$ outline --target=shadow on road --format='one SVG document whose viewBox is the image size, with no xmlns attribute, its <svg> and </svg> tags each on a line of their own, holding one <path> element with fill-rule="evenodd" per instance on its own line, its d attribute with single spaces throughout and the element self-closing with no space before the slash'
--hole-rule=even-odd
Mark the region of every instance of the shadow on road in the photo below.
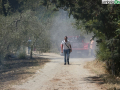
<svg viewBox="0 0 120 90">
<path fill-rule="evenodd" d="M 117 79 L 111 75 L 105 74 L 101 74 L 103 75 L 99 75 L 99 77 L 95 76 L 89 77 L 84 78 L 84 81 L 87 81 L 89 83 L 95 83 L 99 85 L 105 84 L 109 84 L 110 85 L 109 88 L 105 87 L 103 87 L 104 89 L 109 90 L 120 90 L 120 88 L 115 88 L 114 84 L 115 86 L 115 84 L 119 86 L 120 84 L 120 79 Z"/>
<path fill-rule="evenodd" d="M 88 81 L 88 83 L 95 83 L 100 84 L 104 84 L 104 82 L 102 78 L 101 77 L 93 76 L 91 77 L 87 77 L 83 79 L 86 81 Z"/>
<path fill-rule="evenodd" d="M 14 60 L 16 59 L 12 60 L 13 59 L 4 61 L 4 63 L 2 67 L 1 69 L 0 67 L 0 90 L 4 89 L 6 83 L 10 83 L 11 84 L 12 82 L 16 82 L 20 80 L 24 80 L 28 77 L 34 75 L 36 73 L 36 69 L 40 69 L 40 67 L 41 67 L 47 62 L 49 62 L 49 60 L 45 58 L 35 58 L 31 59 L 18 59 Z"/>
</svg>

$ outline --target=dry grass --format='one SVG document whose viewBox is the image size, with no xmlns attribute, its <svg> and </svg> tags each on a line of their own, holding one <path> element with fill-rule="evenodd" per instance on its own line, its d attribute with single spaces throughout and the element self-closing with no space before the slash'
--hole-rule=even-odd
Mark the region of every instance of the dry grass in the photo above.
<svg viewBox="0 0 120 90">
<path fill-rule="evenodd" d="M 2 70 L 0 70 L 0 90 L 9 90 L 9 88 L 13 85 L 20 84 L 25 82 L 29 79 L 27 78 L 30 78 L 34 77 L 35 74 L 37 70 L 38 70 L 43 67 L 44 67 L 45 63 L 49 61 L 49 60 L 42 58 L 35 58 L 33 59 L 29 59 L 19 60 L 15 60 L 5 61 L 4 66 Z"/>
<path fill-rule="evenodd" d="M 120 90 L 120 77 L 116 76 L 118 77 L 110 75 L 106 70 L 105 67 L 105 63 L 101 61 L 95 60 L 93 61 L 87 62 L 85 66 L 85 68 L 89 69 L 92 73 L 95 73 L 100 79 L 101 77 L 101 79 L 103 82 L 103 84 L 101 84 L 101 87 L 107 90 Z"/>
</svg>

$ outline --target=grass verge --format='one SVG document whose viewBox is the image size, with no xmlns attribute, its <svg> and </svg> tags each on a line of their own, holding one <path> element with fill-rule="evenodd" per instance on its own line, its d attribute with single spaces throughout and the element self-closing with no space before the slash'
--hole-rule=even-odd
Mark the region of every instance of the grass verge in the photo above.
<svg viewBox="0 0 120 90">
<path fill-rule="evenodd" d="M 84 67 L 88 69 L 93 73 L 96 74 L 99 78 L 100 79 L 101 79 L 103 83 L 101 85 L 102 88 L 106 90 L 120 90 L 120 77 L 116 76 L 113 76 L 108 73 L 105 68 L 105 62 L 100 61 L 96 60 L 88 62 L 87 62 L 85 66 Z"/>
</svg>

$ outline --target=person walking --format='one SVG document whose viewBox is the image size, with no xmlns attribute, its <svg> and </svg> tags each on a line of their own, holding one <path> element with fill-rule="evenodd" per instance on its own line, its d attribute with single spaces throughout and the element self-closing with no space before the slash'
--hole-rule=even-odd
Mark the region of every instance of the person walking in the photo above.
<svg viewBox="0 0 120 90">
<path fill-rule="evenodd" d="M 71 51 L 72 53 L 72 48 L 70 43 L 66 35 L 64 38 L 64 39 L 61 44 L 61 53 L 64 53 L 64 65 L 66 65 L 66 59 L 67 57 L 68 66 L 69 64 L 69 56 Z"/>
</svg>

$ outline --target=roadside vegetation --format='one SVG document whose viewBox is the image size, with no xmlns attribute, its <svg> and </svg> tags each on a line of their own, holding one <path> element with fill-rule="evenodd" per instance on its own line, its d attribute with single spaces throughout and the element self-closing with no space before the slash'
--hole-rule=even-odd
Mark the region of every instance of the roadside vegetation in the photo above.
<svg viewBox="0 0 120 90">
<path fill-rule="evenodd" d="M 105 62 L 96 60 L 88 62 L 87 62 L 84 67 L 85 68 L 89 69 L 89 71 L 95 74 L 95 77 L 92 77 L 92 80 L 97 82 L 97 84 L 101 86 L 101 89 L 110 90 L 119 90 L 120 88 L 120 77 L 118 76 L 114 76 L 108 72 L 107 68 L 106 70 L 106 66 Z"/>
<path fill-rule="evenodd" d="M 101 4 L 101 1 L 99 0 L 93 1 L 95 0 L 89 0 L 91 1 L 85 0 L 52 0 L 52 4 L 53 2 L 56 6 L 56 8 L 63 8 L 64 10 L 68 10 L 69 14 L 69 16 L 73 15 L 73 16 L 76 21 L 76 23 L 75 24 L 78 29 L 82 29 L 82 30 L 87 32 L 89 34 L 90 32 L 94 33 L 92 39 L 97 38 L 97 46 L 98 48 L 96 52 L 96 58 L 101 61 L 106 62 L 106 67 L 110 74 L 115 75 L 120 75 L 120 39 L 120 18 L 119 20 L 120 14 L 120 6 L 117 4 L 112 5 L 108 4 Z"/>
<path fill-rule="evenodd" d="M 50 32 L 49 30 L 52 25 L 53 19 L 59 9 L 61 9 L 65 10 L 69 12 L 69 17 L 72 15 L 76 21 L 75 25 L 77 29 L 81 29 L 83 32 L 90 33 L 94 33 L 92 39 L 96 38 L 97 40 L 97 45 L 98 49 L 96 51 L 96 58 L 97 60 L 105 62 L 106 68 L 107 71 L 114 76 L 119 76 L 120 74 L 120 5 L 116 4 L 112 5 L 106 4 L 107 5 L 101 4 L 100 0 L 70 0 L 30 0 L 32 1 L 26 0 L 13 0 L 15 1 L 9 0 L 1 0 L 0 3 L 0 65 L 5 59 L 9 59 L 10 56 L 11 58 L 11 54 L 16 54 L 12 56 L 14 57 L 25 58 L 25 51 L 24 51 L 27 46 L 31 47 L 30 58 L 32 58 L 32 51 L 35 49 L 39 51 L 46 52 L 50 50 L 50 47 L 51 43 L 49 39 L 50 39 Z M 30 37 L 31 42 L 29 44 L 28 41 Z"/>
<path fill-rule="evenodd" d="M 25 59 L 27 57 L 28 53 L 26 53 L 29 46 L 29 48 L 31 48 L 29 56 L 32 58 L 32 51 L 36 50 L 42 52 L 47 52 L 50 48 L 50 37 L 49 33 L 50 33 L 49 29 L 51 28 L 53 19 L 52 19 L 56 14 L 56 12 L 52 9 L 54 9 L 54 5 L 50 6 L 49 9 L 42 5 L 42 1 L 38 0 L 34 1 L 35 0 L 31 0 L 30 2 L 27 0 L 26 1 L 22 0 L 13 0 L 15 1 L 7 0 L 1 0 L 0 3 L 0 65 L 2 65 L 4 60 L 7 60 L 11 58 L 21 59 Z"/>
</svg>

